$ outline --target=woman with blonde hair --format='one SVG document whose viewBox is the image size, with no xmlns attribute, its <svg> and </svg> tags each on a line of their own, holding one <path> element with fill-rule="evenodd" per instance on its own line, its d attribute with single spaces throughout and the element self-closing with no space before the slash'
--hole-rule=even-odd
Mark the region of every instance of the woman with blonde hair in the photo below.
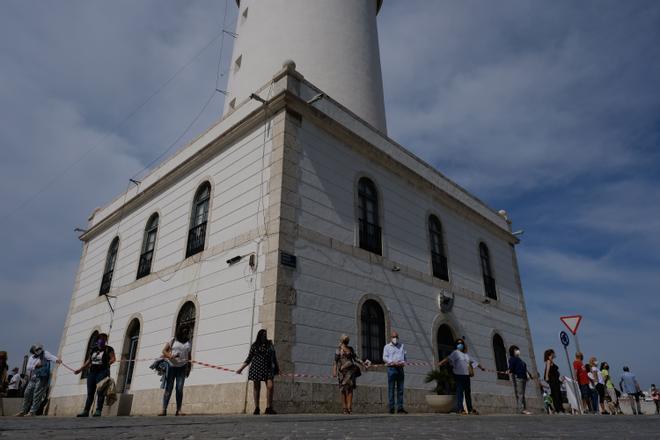
<svg viewBox="0 0 660 440">
<path fill-rule="evenodd" d="M 356 386 L 356 378 L 361 375 L 361 366 L 368 368 L 368 361 L 365 363 L 357 356 L 354 350 L 349 344 L 350 340 L 349 336 L 344 334 L 340 337 L 339 346 L 336 350 L 332 370 L 333 377 L 337 377 L 339 386 L 341 393 L 343 414 L 352 414 L 353 393 Z"/>
</svg>

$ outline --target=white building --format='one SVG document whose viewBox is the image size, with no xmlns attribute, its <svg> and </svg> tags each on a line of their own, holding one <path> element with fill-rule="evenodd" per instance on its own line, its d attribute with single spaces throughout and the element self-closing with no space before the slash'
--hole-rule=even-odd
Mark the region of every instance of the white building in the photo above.
<svg viewBox="0 0 660 440">
<path fill-rule="evenodd" d="M 154 414 L 161 408 L 160 378 L 148 368 L 182 320 L 193 324 L 193 359 L 234 370 L 241 364 L 258 329 L 266 327 L 275 343 L 282 371 L 308 377 L 280 376 L 276 381 L 275 408 L 279 411 L 338 411 L 339 401 L 335 382 L 327 378 L 339 336 L 347 332 L 359 353 L 377 362 L 390 329 L 397 329 L 412 361 L 433 364 L 450 349 L 453 338 L 464 335 L 471 353 L 487 368 L 501 370 L 505 347 L 518 344 L 532 371 L 536 366 L 515 251 L 516 240 L 506 219 L 386 136 L 376 23 L 380 1 L 331 0 L 242 0 L 226 108 L 223 119 L 154 170 L 137 185 L 91 215 L 87 231 L 81 236 L 83 251 L 59 352 L 68 364 L 81 365 L 94 332 L 110 332 L 110 343 L 123 361 L 110 370 L 121 391 L 132 396 L 131 414 Z M 244 376 L 195 364 L 185 386 L 184 409 L 190 413 L 238 413 L 252 410 L 251 387 Z M 477 373 L 472 386 L 476 405 L 481 411 L 507 411 L 514 406 L 510 383 L 493 373 Z M 50 414 L 63 415 L 81 411 L 86 392 L 84 380 L 59 367 L 51 395 Z M 360 377 L 355 403 L 358 411 L 387 410 L 386 372 L 376 369 Z M 406 408 L 415 411 L 427 411 L 423 396 L 432 388 L 422 380 L 431 366 L 408 366 L 406 373 Z M 534 386 L 528 393 L 530 404 L 541 405 Z M 453 298 L 453 307 L 440 309 L 441 298 Z"/>
</svg>

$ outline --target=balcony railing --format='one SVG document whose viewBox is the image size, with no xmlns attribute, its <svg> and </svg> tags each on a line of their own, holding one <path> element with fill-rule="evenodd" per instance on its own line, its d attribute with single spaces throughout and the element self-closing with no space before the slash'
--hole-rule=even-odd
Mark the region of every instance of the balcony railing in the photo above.
<svg viewBox="0 0 660 440">
<path fill-rule="evenodd" d="M 370 252 L 380 255 L 382 255 L 382 249 L 381 228 L 377 225 L 368 222 L 362 219 L 359 219 L 359 247 Z"/>
<path fill-rule="evenodd" d="M 448 269 L 447 258 L 442 254 L 435 252 L 431 252 L 432 260 L 432 264 L 433 276 L 449 282 Z"/>
<path fill-rule="evenodd" d="M 186 254 L 186 258 L 196 254 L 204 250 L 206 230 L 207 223 L 203 222 L 189 230 L 188 240 Z"/>
<path fill-rule="evenodd" d="M 145 252 L 140 256 L 137 278 L 138 279 L 150 274 L 152 262 L 153 254 L 154 250 L 150 250 Z"/>
<path fill-rule="evenodd" d="M 104 295 L 108 293 L 109 293 L 112 279 L 113 272 L 111 269 L 111 271 L 104 273 L 102 279 L 99 295 Z"/>
<path fill-rule="evenodd" d="M 495 279 L 489 276 L 485 275 L 483 276 L 484 281 L 485 293 L 487 297 L 493 299 L 497 299 L 497 297 Z"/>
</svg>

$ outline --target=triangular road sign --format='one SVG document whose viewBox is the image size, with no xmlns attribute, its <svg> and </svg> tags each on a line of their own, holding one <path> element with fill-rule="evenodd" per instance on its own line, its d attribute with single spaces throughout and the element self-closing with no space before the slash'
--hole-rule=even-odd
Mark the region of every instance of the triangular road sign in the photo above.
<svg viewBox="0 0 660 440">
<path fill-rule="evenodd" d="M 560 317 L 560 319 L 573 335 L 575 335 L 577 331 L 582 319 L 582 315 L 575 315 L 573 316 L 566 316 Z"/>
</svg>

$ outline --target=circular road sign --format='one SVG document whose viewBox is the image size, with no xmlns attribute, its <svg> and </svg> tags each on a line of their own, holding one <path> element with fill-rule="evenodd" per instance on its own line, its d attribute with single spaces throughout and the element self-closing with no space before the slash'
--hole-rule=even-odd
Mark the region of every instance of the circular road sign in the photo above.
<svg viewBox="0 0 660 440">
<path fill-rule="evenodd" d="M 568 334 L 564 331 L 561 331 L 560 334 L 560 340 L 563 346 L 567 347 L 569 344 L 569 338 Z"/>
</svg>

